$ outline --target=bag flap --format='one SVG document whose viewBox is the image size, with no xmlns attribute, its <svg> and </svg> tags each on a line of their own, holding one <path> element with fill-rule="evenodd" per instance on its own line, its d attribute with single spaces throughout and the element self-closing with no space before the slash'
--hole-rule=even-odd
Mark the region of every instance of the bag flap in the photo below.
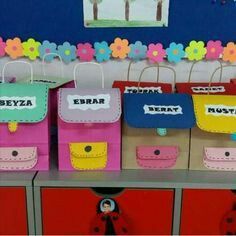
<svg viewBox="0 0 236 236">
<path fill-rule="evenodd" d="M 6 123 L 10 122 L 29 123 L 36 123 L 42 121 L 46 117 L 48 110 L 48 86 L 44 85 L 34 84 L 4 84 L 6 83 L 0 85 L 0 122 Z"/>
<path fill-rule="evenodd" d="M 205 158 L 210 161 L 236 161 L 236 148 L 216 148 L 212 147 L 214 148 L 204 148 Z"/>
<path fill-rule="evenodd" d="M 236 96 L 224 95 L 193 95 L 194 108 L 198 127 L 205 131 L 219 133 L 236 133 Z"/>
<path fill-rule="evenodd" d="M 120 91 L 117 89 L 88 89 L 64 88 L 59 90 L 59 111 L 58 109 L 59 116 L 64 122 L 71 123 L 113 123 L 119 120 L 121 113 L 121 102 Z"/>
<path fill-rule="evenodd" d="M 15 78 L 13 77 L 4 77 L 5 84 L 6 83 L 11 83 L 15 82 Z M 2 77 L 0 77 L 0 83 L 2 83 Z"/>
<path fill-rule="evenodd" d="M 76 158 L 93 158 L 98 157 L 96 158 L 102 157 L 107 155 L 107 143 L 105 142 L 98 142 L 94 143 L 71 143 L 69 144 L 70 148 L 70 152 L 73 157 Z"/>
<path fill-rule="evenodd" d="M 44 84 L 48 85 L 49 88 L 52 89 L 60 87 L 72 81 L 72 79 L 60 77 L 37 75 L 34 75 L 33 79 L 34 83 L 40 84 Z M 29 83 L 31 82 L 31 78 L 29 77 L 25 78 L 24 78 L 16 82 L 23 83 Z"/>
<path fill-rule="evenodd" d="M 18 162 L 34 160 L 37 158 L 37 147 L 1 147 L 0 150 L 0 162 L 6 162 L 13 161 Z"/>
<path fill-rule="evenodd" d="M 145 160 L 164 160 L 177 159 L 178 155 L 179 155 L 179 151 L 177 146 L 140 146 L 136 148 L 136 155 L 138 159 Z"/>
<path fill-rule="evenodd" d="M 191 95 L 194 94 L 209 94 L 207 93 L 212 94 L 233 95 L 236 95 L 236 85 L 232 85 L 232 83 L 212 83 L 209 89 L 209 83 L 176 83 L 176 91 L 179 93 L 186 93 Z"/>
<path fill-rule="evenodd" d="M 132 127 L 139 128 L 174 128 L 178 129 L 191 128 L 195 125 L 195 120 L 192 102 L 191 96 L 186 94 L 124 94 L 124 118 L 128 125 Z"/>
<path fill-rule="evenodd" d="M 164 83 L 146 82 L 141 82 L 140 84 L 139 93 L 149 93 L 147 94 L 154 93 L 171 93 L 172 91 L 172 84 L 168 83 Z M 133 81 L 114 81 L 113 86 L 113 88 L 119 88 L 121 92 L 121 94 L 126 93 L 137 93 L 138 91 L 138 86 L 139 82 Z"/>
</svg>

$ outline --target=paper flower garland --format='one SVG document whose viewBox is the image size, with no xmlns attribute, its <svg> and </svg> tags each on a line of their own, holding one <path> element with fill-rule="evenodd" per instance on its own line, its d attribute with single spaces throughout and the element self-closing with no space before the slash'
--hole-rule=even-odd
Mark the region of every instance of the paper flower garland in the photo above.
<svg viewBox="0 0 236 236">
<path fill-rule="evenodd" d="M 167 57 L 168 61 L 173 63 L 177 63 L 180 62 L 185 55 L 184 46 L 181 44 L 172 43 L 168 46 L 170 47 L 166 49 Z"/>
<path fill-rule="evenodd" d="M 216 60 L 222 57 L 223 60 L 227 62 L 236 62 L 236 44 L 229 42 L 226 47 L 223 47 L 221 41 L 208 41 L 205 48 L 203 41 L 191 41 L 185 50 L 183 44 L 172 42 L 168 48 L 164 49 L 162 44 L 160 43 L 155 44 L 153 43 L 147 46 L 138 41 L 130 44 L 127 39 L 116 38 L 110 46 L 106 41 L 99 42 L 95 42 L 93 46 L 89 43 L 78 43 L 77 47 L 67 42 L 57 46 L 55 43 L 46 40 L 41 43 L 32 38 L 31 38 L 24 42 L 23 42 L 17 37 L 13 39 L 8 39 L 5 43 L 1 37 L 0 40 L 0 57 L 7 55 L 12 59 L 16 59 L 23 56 L 27 57 L 31 60 L 35 60 L 39 57 L 43 60 L 44 55 L 50 53 L 54 53 L 59 55 L 65 63 L 69 63 L 77 58 L 81 61 L 89 62 L 95 59 L 99 63 L 107 61 L 112 58 L 117 59 L 124 59 L 128 58 L 134 61 L 145 59 L 147 59 L 152 63 L 159 63 L 164 61 L 164 59 L 171 63 L 177 63 L 186 58 L 191 61 L 198 61 L 203 59 L 212 60 Z M 48 62 L 52 61 L 57 55 L 48 55 L 44 60 Z"/>
<path fill-rule="evenodd" d="M 41 43 L 36 41 L 32 38 L 31 38 L 26 42 L 22 43 L 23 48 L 23 52 L 24 56 L 28 57 L 31 60 L 35 60 L 39 55 L 39 51 L 38 49 L 41 44 Z"/>
<path fill-rule="evenodd" d="M 223 60 L 227 62 L 227 61 L 232 62 L 230 63 L 236 62 L 236 45 L 232 42 L 228 43 L 227 45 L 223 50 Z"/>
<path fill-rule="evenodd" d="M 163 50 L 163 45 L 159 43 L 157 44 L 150 44 L 148 47 L 147 56 L 150 62 L 152 63 L 156 63 L 163 62 L 164 60 L 165 55 L 166 57 L 166 53 L 164 49 Z"/>
<path fill-rule="evenodd" d="M 63 61 L 67 64 L 76 59 L 76 47 L 72 45 L 68 42 L 64 42 L 66 43 L 63 43 L 63 45 L 59 45 L 58 48 L 58 53 L 61 57 Z"/>
<path fill-rule="evenodd" d="M 223 47 L 221 41 L 209 41 L 207 44 L 206 50 L 207 48 L 206 59 L 209 60 L 215 60 L 219 58 L 223 51 Z"/>
<path fill-rule="evenodd" d="M 78 44 L 77 47 L 77 55 L 81 61 L 87 62 L 92 61 L 95 53 L 95 50 L 93 49 L 91 44 L 87 43 L 83 44 Z"/>
<path fill-rule="evenodd" d="M 44 55 L 50 53 L 57 53 L 55 54 L 59 53 L 57 51 L 57 45 L 54 43 L 50 43 L 50 42 L 46 40 L 44 41 L 43 41 L 42 45 L 39 46 L 39 55 L 42 60 L 43 58 L 44 57 L 46 62 L 50 62 L 57 56 L 55 55 L 49 55 L 45 56 L 45 58 Z"/>
<path fill-rule="evenodd" d="M 102 43 L 97 42 L 94 44 L 95 52 L 95 57 L 98 62 L 108 61 L 109 60 L 111 56 L 111 52 L 112 52 L 108 45 L 108 43 L 104 41 L 100 42 Z"/>
<path fill-rule="evenodd" d="M 6 42 L 6 45 L 5 52 L 11 57 L 9 58 L 16 59 L 23 56 L 23 49 L 22 44 L 20 39 L 16 37 L 17 38 L 12 39 L 8 39 Z"/>
<path fill-rule="evenodd" d="M 112 44 L 111 43 L 110 48 L 112 51 L 112 56 L 115 58 L 124 59 L 128 56 L 127 55 L 130 51 L 129 43 L 127 39 L 123 39 L 123 40 L 119 38 L 116 38 Z"/>
<path fill-rule="evenodd" d="M 194 60 L 198 61 L 203 59 L 206 53 L 206 48 L 204 46 L 204 42 L 202 41 L 197 42 L 195 41 L 191 41 L 189 45 L 185 50 L 187 58 L 191 61 L 195 61 Z"/>
<path fill-rule="evenodd" d="M 128 55 L 129 58 L 135 61 L 138 61 L 146 58 L 147 48 L 147 46 L 142 44 L 142 42 L 138 41 L 136 41 L 135 44 L 130 44 L 130 51 Z"/>
</svg>

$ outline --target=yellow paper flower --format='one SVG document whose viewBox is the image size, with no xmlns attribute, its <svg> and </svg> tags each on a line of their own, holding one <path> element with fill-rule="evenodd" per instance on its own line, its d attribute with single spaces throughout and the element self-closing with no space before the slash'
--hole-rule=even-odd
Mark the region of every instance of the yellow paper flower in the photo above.
<svg viewBox="0 0 236 236">
<path fill-rule="evenodd" d="M 32 38 L 31 38 L 26 42 L 22 43 L 23 48 L 23 52 L 24 56 L 29 57 L 29 59 L 34 60 L 38 57 L 39 57 L 39 49 L 38 51 L 40 44 L 41 46 L 41 43 L 36 41 Z"/>
<path fill-rule="evenodd" d="M 226 47 L 223 50 L 223 58 L 221 58 L 225 61 L 228 61 L 232 63 L 235 62 L 236 62 L 236 44 L 233 43 L 233 42 L 229 42 L 231 43 L 228 43 Z"/>
<path fill-rule="evenodd" d="M 110 48 L 112 51 L 112 56 L 115 58 L 125 59 L 130 51 L 130 47 L 128 46 L 129 44 L 128 40 L 124 39 L 123 40 L 119 38 L 116 38 L 112 44 L 111 43 Z"/>
<path fill-rule="evenodd" d="M 206 48 L 204 46 L 204 42 L 202 41 L 197 41 L 199 42 L 193 41 L 191 41 L 189 45 L 185 50 L 187 58 L 191 61 L 197 60 L 196 61 L 202 60 L 207 52 Z"/>
</svg>

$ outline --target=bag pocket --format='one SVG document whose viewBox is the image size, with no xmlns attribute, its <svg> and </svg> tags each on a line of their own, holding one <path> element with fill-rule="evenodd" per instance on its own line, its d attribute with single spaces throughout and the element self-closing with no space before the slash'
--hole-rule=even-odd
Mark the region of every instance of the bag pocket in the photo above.
<svg viewBox="0 0 236 236">
<path fill-rule="evenodd" d="M 210 147 L 208 148 L 204 148 L 204 153 L 203 162 L 205 167 L 212 170 L 217 170 L 232 171 L 236 170 L 236 148 L 216 148 Z"/>
<path fill-rule="evenodd" d="M 140 146 L 136 148 L 136 158 L 138 165 L 144 168 L 155 169 L 165 169 L 173 167 L 176 163 L 177 158 L 179 154 L 179 150 L 177 146 Z"/>
<path fill-rule="evenodd" d="M 29 170 L 33 168 L 37 163 L 38 160 L 37 147 L 1 147 L 0 150 L 0 170 Z"/>
<path fill-rule="evenodd" d="M 90 170 L 103 169 L 106 167 L 107 163 L 107 143 L 105 142 L 97 142 L 91 143 L 87 142 L 89 143 L 71 143 L 69 144 L 70 150 L 70 155 L 71 163 L 74 169 L 83 170 Z"/>
</svg>

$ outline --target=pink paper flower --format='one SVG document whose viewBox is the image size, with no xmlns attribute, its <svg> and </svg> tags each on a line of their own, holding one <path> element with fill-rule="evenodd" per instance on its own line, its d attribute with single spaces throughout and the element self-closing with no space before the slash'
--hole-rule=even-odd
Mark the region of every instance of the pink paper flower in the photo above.
<svg viewBox="0 0 236 236">
<path fill-rule="evenodd" d="M 3 40 L 0 36 L 0 57 L 1 57 L 5 56 L 5 52 L 6 44 L 7 43 L 3 42 Z"/>
<path fill-rule="evenodd" d="M 219 58 L 223 51 L 223 47 L 221 41 L 208 41 L 206 49 L 207 49 L 206 59 L 210 60 L 214 60 Z"/>
<path fill-rule="evenodd" d="M 83 44 L 78 44 L 77 47 L 77 55 L 80 59 L 82 61 L 88 62 L 93 60 L 93 58 L 95 54 L 95 50 L 93 49 L 91 44 L 87 43 Z"/>
<path fill-rule="evenodd" d="M 166 53 L 164 49 L 163 50 L 163 45 L 159 43 L 157 44 L 150 44 L 148 47 L 147 56 L 150 62 L 153 63 L 163 62 L 164 58 L 166 55 Z"/>
</svg>

